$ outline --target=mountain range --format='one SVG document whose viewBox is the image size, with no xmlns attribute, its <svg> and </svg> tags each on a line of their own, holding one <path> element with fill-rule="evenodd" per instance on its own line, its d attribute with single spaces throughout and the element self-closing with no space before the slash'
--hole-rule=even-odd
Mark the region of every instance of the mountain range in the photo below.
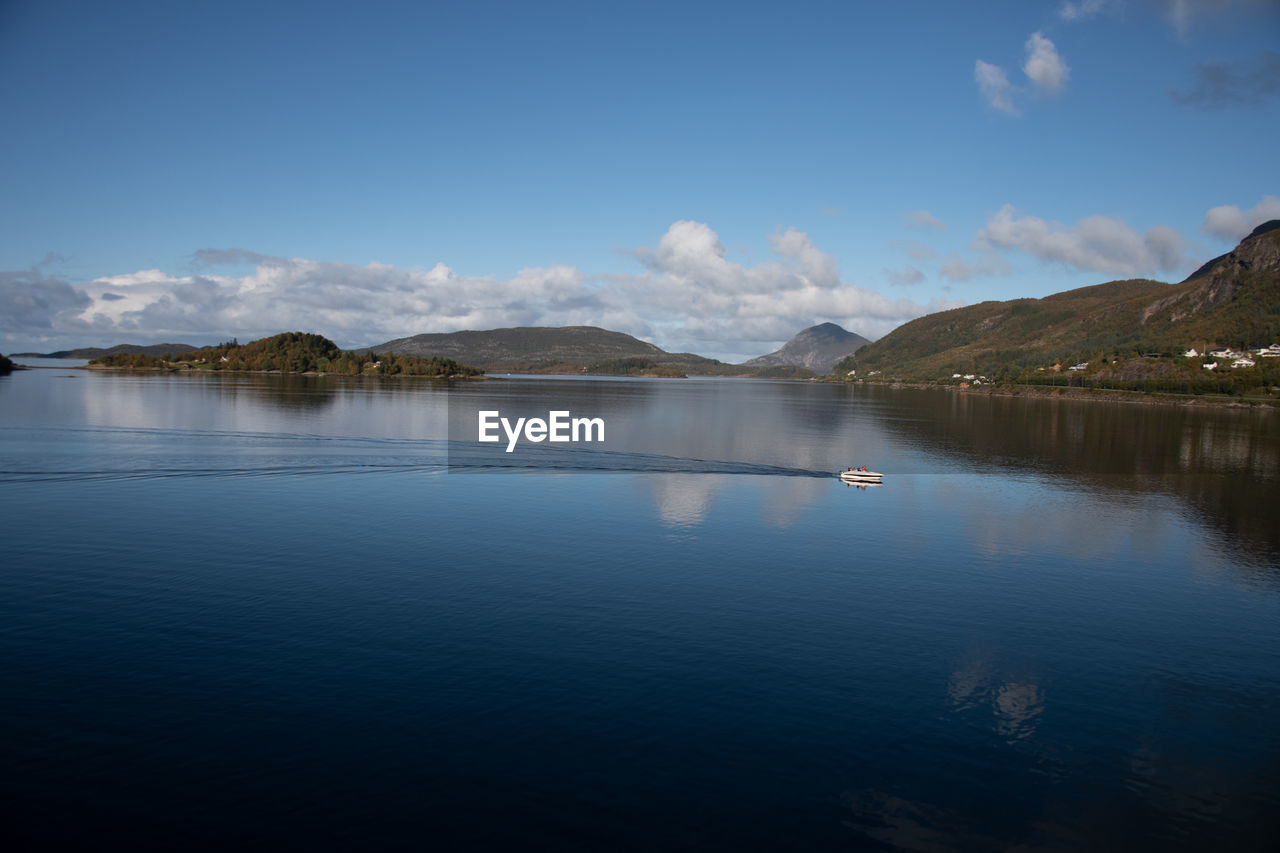
<svg viewBox="0 0 1280 853">
<path fill-rule="evenodd" d="M 829 322 L 804 329 L 778 350 L 736 365 L 690 353 L 671 353 L 625 333 L 587 326 L 517 328 L 421 334 L 389 341 L 361 351 L 448 359 L 494 372 L 772 376 L 799 378 L 830 372 L 912 380 L 929 380 L 971 373 L 1009 380 L 1046 366 L 1084 362 L 1113 364 L 1124 354 L 1179 356 L 1186 348 L 1245 347 L 1280 341 L 1280 219 L 1256 227 L 1235 249 L 1206 263 L 1179 284 L 1142 279 L 1112 281 L 1042 297 L 987 302 L 919 317 L 874 342 Z M 90 358 L 129 352 L 155 356 L 193 351 L 190 345 L 168 343 L 65 350 L 46 354 L 20 353 L 25 356 Z"/>
<path fill-rule="evenodd" d="M 623 333 L 590 326 L 554 327 L 519 327 L 480 331 L 422 334 L 394 340 L 369 348 L 373 352 L 420 356 L 433 355 L 484 368 L 491 372 L 557 373 L 571 372 L 660 375 L 740 375 L 802 378 L 829 371 L 834 363 L 868 341 L 829 322 L 802 331 L 778 351 L 737 365 L 689 353 L 672 353 Z"/>
<path fill-rule="evenodd" d="M 736 365 L 690 353 L 672 353 L 624 333 L 591 326 L 547 327 L 524 327 L 423 334 L 391 340 L 358 352 L 446 359 L 496 372 L 557 373 L 574 372 L 620 375 L 723 375 L 804 378 L 829 371 L 836 361 L 866 344 L 868 340 L 829 322 L 803 330 L 777 351 Z M 198 349 L 192 345 L 168 343 L 152 345 L 124 344 L 108 348 L 84 348 L 45 353 L 18 353 L 26 357 L 94 359 L 122 355 L 162 356 L 188 354 Z"/>
</svg>

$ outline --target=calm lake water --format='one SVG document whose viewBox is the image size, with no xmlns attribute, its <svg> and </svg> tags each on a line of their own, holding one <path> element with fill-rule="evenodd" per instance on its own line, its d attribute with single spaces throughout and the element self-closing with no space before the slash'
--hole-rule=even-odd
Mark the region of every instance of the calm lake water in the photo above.
<svg viewBox="0 0 1280 853">
<path fill-rule="evenodd" d="M 1280 413 L 987 398 L 948 393 L 741 380 L 666 381 L 526 378 L 459 385 L 310 377 L 108 375 L 63 368 L 0 377 L 0 756 L 0 830 L 8 848 L 129 839 L 138 847 L 687 849 L 904 850 L 1070 849 L 1275 850 L 1280 823 Z M 606 420 L 604 444 L 522 445 L 513 454 L 474 441 L 476 411 L 530 417 L 561 409 Z M 857 463 L 886 473 L 883 487 L 843 486 L 830 472 Z"/>
</svg>

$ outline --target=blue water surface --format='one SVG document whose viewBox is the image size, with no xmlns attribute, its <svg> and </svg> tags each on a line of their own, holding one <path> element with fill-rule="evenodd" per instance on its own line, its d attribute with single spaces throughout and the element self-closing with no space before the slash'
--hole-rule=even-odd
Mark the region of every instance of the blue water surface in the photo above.
<svg viewBox="0 0 1280 853">
<path fill-rule="evenodd" d="M 957 402 L 951 395 L 773 382 L 615 382 L 532 379 L 458 387 L 324 378 L 132 376 L 51 369 L 0 380 L 0 517 L 5 518 L 0 606 L 4 831 L 23 848 L 125 841 L 140 847 L 691 849 L 1274 849 L 1280 800 L 1280 576 L 1274 543 L 1276 424 L 1255 413 L 999 400 Z M 448 418 L 492 402 L 518 408 L 594 407 L 616 431 L 606 446 L 543 450 L 506 469 L 476 459 Z M 829 472 L 865 460 L 895 472 L 867 491 L 842 485 Z M 1143 435 L 1144 452 L 1091 437 L 1116 428 Z"/>
</svg>

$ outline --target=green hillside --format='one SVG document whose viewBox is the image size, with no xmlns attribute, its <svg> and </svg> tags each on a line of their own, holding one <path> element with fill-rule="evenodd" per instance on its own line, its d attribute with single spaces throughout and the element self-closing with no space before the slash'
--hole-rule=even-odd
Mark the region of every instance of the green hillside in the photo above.
<svg viewBox="0 0 1280 853">
<path fill-rule="evenodd" d="M 1055 363 L 1062 367 L 1089 362 L 1079 379 L 1117 383 L 1174 380 L 1232 386 L 1280 383 L 1274 358 L 1233 376 L 1202 369 L 1203 359 L 1180 359 L 1183 351 L 1258 347 L 1280 341 L 1280 221 L 1260 226 L 1234 250 L 1177 285 L 1142 279 L 1109 282 L 1034 299 L 988 302 L 925 316 L 904 325 L 840 362 L 833 371 L 841 377 L 900 379 L 914 382 L 948 379 L 956 373 L 986 376 L 998 381 L 1042 381 Z"/>
</svg>

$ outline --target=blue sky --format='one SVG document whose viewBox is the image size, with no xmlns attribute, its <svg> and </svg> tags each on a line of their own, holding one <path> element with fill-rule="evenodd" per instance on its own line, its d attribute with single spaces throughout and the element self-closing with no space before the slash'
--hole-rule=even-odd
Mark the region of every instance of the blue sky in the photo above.
<svg viewBox="0 0 1280 853">
<path fill-rule="evenodd" d="M 811 323 L 833 321 L 874 338 L 927 311 L 1138 276 L 1177 281 L 1262 219 L 1280 216 L 1274 150 L 1280 127 L 1280 5 L 1259 0 L 1083 0 L 1042 3 L 305 3 L 247 4 L 15 2 L 0 5 L 0 95 L 10 120 L 0 142 L 0 348 L 7 351 L 68 345 L 175 340 L 197 343 L 303 328 L 358 346 L 420 331 L 587 323 L 625 330 L 665 346 L 734 360 L 766 352 Z"/>
</svg>

